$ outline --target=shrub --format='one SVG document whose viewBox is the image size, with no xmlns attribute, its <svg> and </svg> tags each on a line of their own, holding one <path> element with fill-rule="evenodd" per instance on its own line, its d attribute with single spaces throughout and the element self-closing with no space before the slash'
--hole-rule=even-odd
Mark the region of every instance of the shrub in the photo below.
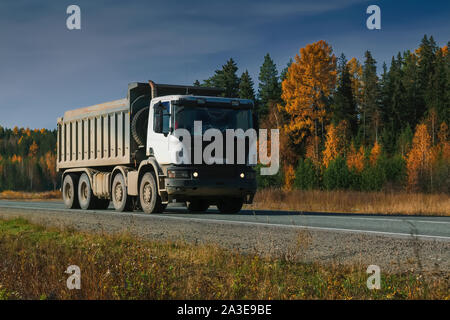
<svg viewBox="0 0 450 320">
<path fill-rule="evenodd" d="M 315 166 L 310 159 L 300 159 L 298 166 L 295 172 L 294 188 L 298 189 L 305 190 L 310 190 L 319 187 L 319 172 Z"/>
<path fill-rule="evenodd" d="M 323 177 L 323 183 L 324 187 L 328 190 L 341 189 L 345 189 L 349 187 L 350 183 L 350 175 L 345 159 L 341 158 L 342 157 L 337 157 L 336 159 L 330 162 L 328 168 L 325 169 Z"/>
<path fill-rule="evenodd" d="M 384 185 L 386 181 L 386 175 L 384 171 L 382 166 L 378 163 L 373 166 L 367 166 L 363 171 L 361 175 L 361 190 L 366 191 L 377 191 L 381 190 Z"/>
<path fill-rule="evenodd" d="M 385 156 L 381 157 L 378 163 L 381 167 L 384 172 L 386 177 L 386 181 L 396 184 L 404 184 L 406 177 L 406 162 L 401 155 L 397 154 L 391 158 L 386 158 Z"/>
<path fill-rule="evenodd" d="M 283 184 L 283 179 L 282 170 L 281 166 L 277 174 L 273 175 L 261 175 L 261 167 L 263 167 L 263 165 L 259 164 L 255 167 L 256 172 L 256 176 L 257 184 L 258 188 L 262 189 L 267 188 L 281 188 Z"/>
</svg>

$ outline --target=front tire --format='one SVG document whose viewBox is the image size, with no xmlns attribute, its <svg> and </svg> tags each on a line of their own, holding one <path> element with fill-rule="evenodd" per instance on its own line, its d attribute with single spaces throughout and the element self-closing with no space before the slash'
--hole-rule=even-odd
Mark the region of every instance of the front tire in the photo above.
<svg viewBox="0 0 450 320">
<path fill-rule="evenodd" d="M 124 177 L 120 172 L 114 178 L 112 186 L 112 199 L 115 210 L 120 211 L 118 212 L 130 211 L 132 207 L 131 197 L 128 195 Z"/>
<path fill-rule="evenodd" d="M 237 213 L 242 209 L 243 203 L 243 199 L 236 199 L 232 198 L 234 199 L 226 199 L 218 203 L 217 206 L 220 212 L 220 213 L 227 214 L 233 214 Z"/>
<path fill-rule="evenodd" d="M 153 174 L 147 171 L 142 178 L 140 184 L 139 194 L 140 204 L 143 211 L 148 214 L 155 213 L 159 213 L 163 212 L 166 206 L 161 203 L 161 199 L 158 193 L 157 185 Z"/>
<path fill-rule="evenodd" d="M 67 174 L 64 179 L 63 181 L 62 192 L 63 200 L 66 208 L 69 209 L 76 209 L 80 208 L 78 198 L 78 194 L 77 189 L 78 179 L 77 175 L 73 174 Z"/>
</svg>

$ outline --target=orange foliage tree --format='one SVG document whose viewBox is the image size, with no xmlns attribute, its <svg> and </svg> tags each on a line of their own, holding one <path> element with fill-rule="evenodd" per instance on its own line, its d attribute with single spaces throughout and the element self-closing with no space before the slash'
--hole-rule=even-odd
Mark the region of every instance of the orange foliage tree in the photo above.
<svg viewBox="0 0 450 320">
<path fill-rule="evenodd" d="M 361 64 L 360 63 L 356 58 L 351 58 L 347 63 L 349 70 L 349 71 L 351 78 L 352 91 L 358 106 L 360 106 L 362 98 L 362 89 L 363 85 L 362 78 L 363 69 Z"/>
<path fill-rule="evenodd" d="M 282 98 L 285 103 L 278 106 L 280 111 L 288 115 L 288 119 L 282 129 L 292 142 L 292 144 L 297 145 L 303 142 L 305 138 L 312 135 L 317 139 L 313 139 L 315 159 L 319 157 L 318 131 L 320 126 L 323 135 L 323 128 L 324 122 L 327 118 L 327 106 L 326 101 L 330 96 L 335 86 L 337 73 L 336 68 L 336 57 L 332 52 L 332 48 L 325 41 L 321 40 L 317 42 L 300 49 L 300 55 L 295 55 L 295 60 L 289 67 L 286 77 L 282 83 Z M 292 179 L 286 179 L 286 170 L 285 172 L 285 182 L 288 183 Z M 293 167 L 291 167 L 288 171 L 293 172 Z"/>
<path fill-rule="evenodd" d="M 356 149 L 353 143 L 352 144 L 349 151 L 347 155 L 347 166 L 349 169 L 353 169 L 357 172 L 359 173 L 363 171 L 364 167 L 365 151 L 363 146 L 361 145 L 358 151 Z"/>
<path fill-rule="evenodd" d="M 327 168 L 331 160 L 335 159 L 339 156 L 345 156 L 346 140 L 346 136 L 347 124 L 345 120 L 340 122 L 338 126 L 331 124 L 327 127 L 327 132 L 326 137 L 325 148 L 323 152 L 323 163 Z"/>
<path fill-rule="evenodd" d="M 381 154 L 382 149 L 380 143 L 379 145 L 378 141 L 375 141 L 373 148 L 371 150 L 370 156 L 369 160 L 371 165 L 374 166 L 375 166 L 377 161 L 379 158 Z"/>
<path fill-rule="evenodd" d="M 56 154 L 50 151 L 49 151 L 43 156 L 45 157 L 41 157 L 40 162 L 41 167 L 42 167 L 47 175 L 50 179 L 53 185 L 53 190 L 57 189 L 56 188 L 57 181 L 56 162 Z"/>
<path fill-rule="evenodd" d="M 431 163 L 431 137 L 429 133 L 426 125 L 422 123 L 417 126 L 416 131 L 414 135 L 411 149 L 407 155 L 406 162 L 408 178 L 408 188 L 411 190 L 416 190 L 418 186 L 421 179 L 429 172 Z"/>
</svg>

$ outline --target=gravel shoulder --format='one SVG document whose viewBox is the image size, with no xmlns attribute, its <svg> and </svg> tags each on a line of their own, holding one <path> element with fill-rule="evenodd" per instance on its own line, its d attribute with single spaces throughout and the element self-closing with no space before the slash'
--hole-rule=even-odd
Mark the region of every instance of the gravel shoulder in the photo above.
<svg viewBox="0 0 450 320">
<path fill-rule="evenodd" d="M 382 271 L 393 272 L 413 271 L 450 275 L 450 242 L 436 239 L 409 238 L 335 231 L 315 230 L 259 224 L 245 224 L 226 221 L 207 221 L 183 219 L 156 215 L 147 215 L 140 213 L 117 213 L 113 211 L 60 211 L 40 209 L 24 209 L 0 207 L 0 219 L 23 218 L 40 225 L 62 228 L 71 228 L 81 231 L 103 233 L 126 233 L 150 240 L 175 241 L 186 241 L 192 243 L 212 243 L 243 253 L 255 253 L 265 256 L 287 258 L 292 261 L 313 262 L 328 264 L 356 265 L 365 268 L 372 264 L 379 265 Z"/>
</svg>

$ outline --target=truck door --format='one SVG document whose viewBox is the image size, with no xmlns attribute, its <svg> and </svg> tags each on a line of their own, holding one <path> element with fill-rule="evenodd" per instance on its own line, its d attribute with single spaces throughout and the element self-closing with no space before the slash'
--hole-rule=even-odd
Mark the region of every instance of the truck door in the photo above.
<svg viewBox="0 0 450 320">
<path fill-rule="evenodd" d="M 152 104 L 151 111 L 149 115 L 149 121 L 147 141 L 147 154 L 153 153 L 157 161 L 161 164 L 166 164 L 170 163 L 168 136 L 169 136 L 171 129 L 171 107 L 169 101 L 163 101 Z"/>
</svg>

